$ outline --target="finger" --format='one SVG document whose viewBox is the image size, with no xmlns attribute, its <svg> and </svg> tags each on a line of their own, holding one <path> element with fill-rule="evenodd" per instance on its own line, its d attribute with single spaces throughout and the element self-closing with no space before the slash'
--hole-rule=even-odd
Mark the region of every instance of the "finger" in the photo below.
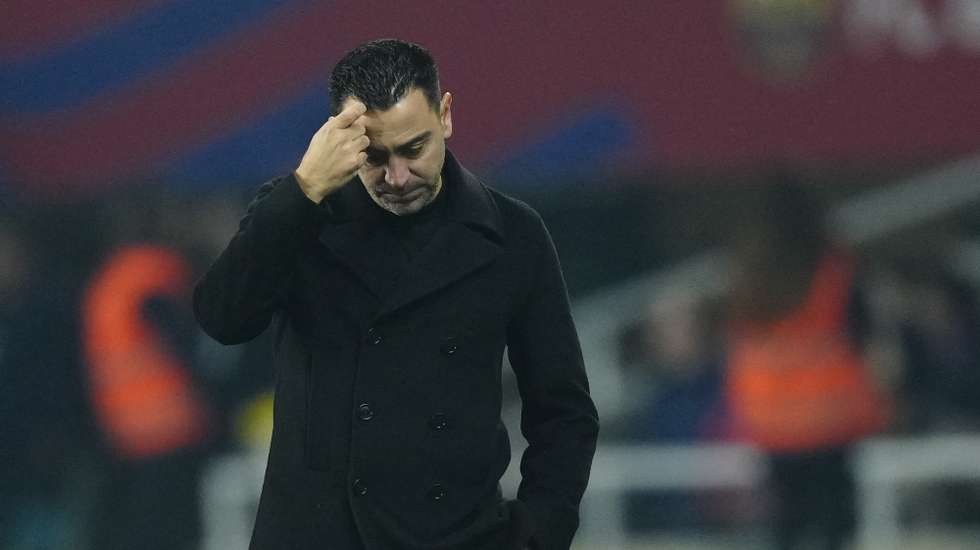
<svg viewBox="0 0 980 550">
<path fill-rule="evenodd" d="M 366 112 L 366 108 L 364 104 L 358 101 L 352 101 L 349 105 L 334 117 L 334 123 L 336 127 L 345 128 L 352 124 L 354 121 Z"/>
<path fill-rule="evenodd" d="M 355 122 L 346 129 L 352 131 L 356 135 L 362 135 L 366 133 L 366 128 L 361 124 Z"/>
<path fill-rule="evenodd" d="M 362 151 L 367 148 L 370 144 L 370 139 L 365 135 L 361 135 L 353 142 L 358 151 Z"/>
<path fill-rule="evenodd" d="M 330 132 L 331 138 L 333 140 L 337 143 L 344 143 L 356 141 L 361 137 L 367 137 L 365 132 L 361 129 L 352 126 L 347 128 L 332 128 Z"/>
<path fill-rule="evenodd" d="M 367 160 L 367 154 L 362 151 L 355 157 L 355 171 L 356 171 L 363 167 Z"/>
</svg>

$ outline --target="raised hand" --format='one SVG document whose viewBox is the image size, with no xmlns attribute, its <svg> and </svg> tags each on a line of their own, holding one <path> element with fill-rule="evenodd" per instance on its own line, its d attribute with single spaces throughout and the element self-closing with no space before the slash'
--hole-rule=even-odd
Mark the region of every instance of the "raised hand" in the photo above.
<svg viewBox="0 0 980 550">
<path fill-rule="evenodd" d="M 342 111 L 326 121 L 313 136 L 299 166 L 294 173 L 301 188 L 308 198 L 318 203 L 345 184 L 365 162 L 367 157 L 365 150 L 370 142 L 365 133 L 365 127 L 359 120 L 366 110 L 365 105 L 358 101 L 350 101 Z"/>
</svg>

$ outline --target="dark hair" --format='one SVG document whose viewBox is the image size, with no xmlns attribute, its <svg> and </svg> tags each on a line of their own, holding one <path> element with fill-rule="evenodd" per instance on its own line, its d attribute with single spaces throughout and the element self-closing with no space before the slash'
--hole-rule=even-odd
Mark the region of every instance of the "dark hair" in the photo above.
<svg viewBox="0 0 980 550">
<path fill-rule="evenodd" d="M 395 39 L 381 39 L 362 44 L 349 52 L 337 63 L 331 74 L 329 85 L 331 107 L 334 114 L 338 113 L 343 102 L 352 96 L 364 103 L 368 110 L 384 111 L 395 104 L 414 88 L 421 90 L 432 108 L 438 110 L 440 91 L 437 67 L 430 53 L 420 45 Z"/>
</svg>

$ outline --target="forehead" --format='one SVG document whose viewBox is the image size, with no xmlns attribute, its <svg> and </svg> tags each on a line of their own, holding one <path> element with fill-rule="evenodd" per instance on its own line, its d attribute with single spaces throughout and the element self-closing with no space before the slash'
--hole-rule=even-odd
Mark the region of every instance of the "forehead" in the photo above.
<svg viewBox="0 0 980 550">
<path fill-rule="evenodd" d="M 424 132 L 434 130 L 439 124 L 439 117 L 420 90 L 414 89 L 389 109 L 382 111 L 369 110 L 358 120 L 365 126 L 367 134 L 374 146 L 396 147 Z M 343 103 L 342 110 L 356 99 L 349 98 Z"/>
</svg>

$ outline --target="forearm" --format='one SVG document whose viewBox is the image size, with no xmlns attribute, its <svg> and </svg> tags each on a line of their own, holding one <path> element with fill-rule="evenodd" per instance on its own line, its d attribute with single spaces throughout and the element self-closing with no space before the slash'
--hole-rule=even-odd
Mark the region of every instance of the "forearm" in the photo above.
<svg viewBox="0 0 980 550">
<path fill-rule="evenodd" d="M 274 313 L 282 304 L 302 246 L 315 235 L 322 211 L 300 189 L 292 175 L 263 184 L 250 205 L 235 236 L 197 285 L 194 294 L 194 310 L 198 321 L 208 335 L 225 344 L 241 343 L 255 337 L 265 329 Z"/>
</svg>

